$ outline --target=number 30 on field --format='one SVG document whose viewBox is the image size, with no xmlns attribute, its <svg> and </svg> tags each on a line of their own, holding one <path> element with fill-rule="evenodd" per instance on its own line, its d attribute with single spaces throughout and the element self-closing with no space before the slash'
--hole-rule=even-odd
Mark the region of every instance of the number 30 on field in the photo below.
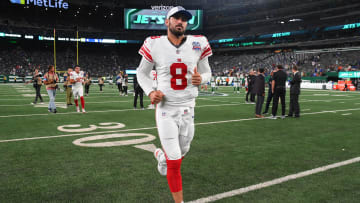
<svg viewBox="0 0 360 203">
<path fill-rule="evenodd" d="M 148 151 L 152 151 L 156 147 L 152 144 L 144 145 L 138 145 L 136 144 L 140 144 L 152 141 L 156 139 L 154 135 L 142 133 L 121 133 L 113 132 L 109 133 L 105 132 L 94 132 L 89 134 L 102 134 L 99 135 L 81 138 L 74 141 L 73 140 L 73 144 L 84 147 L 111 147 L 116 146 L 137 145 L 134 147 L 143 149 Z M 87 132 L 94 131 L 98 129 L 105 129 L 109 130 L 110 129 L 114 130 L 115 129 L 120 129 L 125 127 L 125 124 L 113 122 L 109 122 L 107 123 L 100 123 L 97 125 L 90 125 L 85 128 L 81 128 L 81 124 L 66 125 L 60 126 L 56 129 L 63 132 Z M 141 137 L 134 139 L 128 139 L 119 141 L 97 142 L 93 142 L 97 140 L 102 140 L 116 138 L 128 138 Z"/>
</svg>

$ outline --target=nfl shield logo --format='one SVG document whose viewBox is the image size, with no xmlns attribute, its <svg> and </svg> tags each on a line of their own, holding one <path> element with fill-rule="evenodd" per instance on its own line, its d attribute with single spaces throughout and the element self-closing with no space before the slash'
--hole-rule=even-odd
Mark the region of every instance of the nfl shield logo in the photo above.
<svg viewBox="0 0 360 203">
<path fill-rule="evenodd" d="M 194 42 L 192 43 L 193 47 L 193 50 L 200 51 L 201 50 L 201 46 L 199 42 Z"/>
<path fill-rule="evenodd" d="M 162 115 L 163 117 L 167 115 L 166 114 L 165 112 L 162 112 Z"/>
</svg>

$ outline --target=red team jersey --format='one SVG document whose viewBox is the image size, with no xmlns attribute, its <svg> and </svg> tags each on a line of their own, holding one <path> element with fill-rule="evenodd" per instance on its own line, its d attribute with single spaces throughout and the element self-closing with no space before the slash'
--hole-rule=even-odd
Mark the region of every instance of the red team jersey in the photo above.
<svg viewBox="0 0 360 203">
<path fill-rule="evenodd" d="M 212 55 L 212 51 L 206 37 L 199 35 L 195 36 L 187 35 L 185 41 L 180 46 L 176 46 L 171 43 L 166 36 L 148 37 L 145 41 L 139 52 L 147 61 L 154 64 L 157 75 L 157 89 L 163 92 L 165 96 L 164 99 L 168 105 L 185 106 L 195 107 L 195 99 L 198 95 L 198 87 L 191 84 L 192 75 L 194 72 L 194 68 L 197 67 L 199 62 Z M 144 90 L 147 95 L 153 90 L 146 88 Z"/>
</svg>

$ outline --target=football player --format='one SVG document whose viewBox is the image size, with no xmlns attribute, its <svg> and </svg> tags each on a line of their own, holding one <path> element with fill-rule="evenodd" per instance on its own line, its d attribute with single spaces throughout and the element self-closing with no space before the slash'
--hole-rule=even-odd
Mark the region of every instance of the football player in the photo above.
<svg viewBox="0 0 360 203">
<path fill-rule="evenodd" d="M 198 95 L 198 89 L 201 84 L 206 84 L 211 79 L 211 70 L 207 58 L 213 54 L 206 36 L 199 36 L 185 35 L 185 31 L 189 20 L 192 19 L 192 14 L 180 6 L 176 6 L 169 10 L 166 17 L 167 35 L 147 38 L 139 51 L 143 57 L 137 70 L 138 77 L 138 81 L 145 93 L 149 96 L 152 103 L 156 104 L 156 119 L 159 137 L 162 145 L 162 149 L 156 149 L 154 154 L 158 162 L 157 168 L 161 175 L 166 175 L 171 193 L 175 203 L 179 203 L 183 202 L 182 178 L 180 170 L 182 161 L 184 157 L 190 148 L 190 144 L 194 136 L 194 115 L 195 99 Z M 154 66 L 157 73 L 157 91 L 152 88 L 153 81 L 149 75 Z"/>
<path fill-rule="evenodd" d="M 80 97 L 82 109 L 82 112 L 85 113 L 85 103 L 83 95 L 84 74 L 84 72 L 82 71 L 80 71 L 80 67 L 78 66 L 76 66 L 74 71 L 70 73 L 70 81 L 73 85 L 72 84 L 72 89 L 74 97 L 74 101 L 76 106 L 77 112 L 80 112 L 80 110 L 78 102 L 78 98 Z"/>
</svg>

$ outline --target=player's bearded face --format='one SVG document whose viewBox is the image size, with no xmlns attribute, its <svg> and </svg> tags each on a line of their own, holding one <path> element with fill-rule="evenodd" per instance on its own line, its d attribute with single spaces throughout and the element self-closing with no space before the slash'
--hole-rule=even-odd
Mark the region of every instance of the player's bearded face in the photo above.
<svg viewBox="0 0 360 203">
<path fill-rule="evenodd" d="M 184 35 L 187 25 L 187 21 L 186 21 L 180 17 L 181 18 L 171 17 L 169 21 L 169 31 L 174 35 L 177 37 Z"/>
</svg>

